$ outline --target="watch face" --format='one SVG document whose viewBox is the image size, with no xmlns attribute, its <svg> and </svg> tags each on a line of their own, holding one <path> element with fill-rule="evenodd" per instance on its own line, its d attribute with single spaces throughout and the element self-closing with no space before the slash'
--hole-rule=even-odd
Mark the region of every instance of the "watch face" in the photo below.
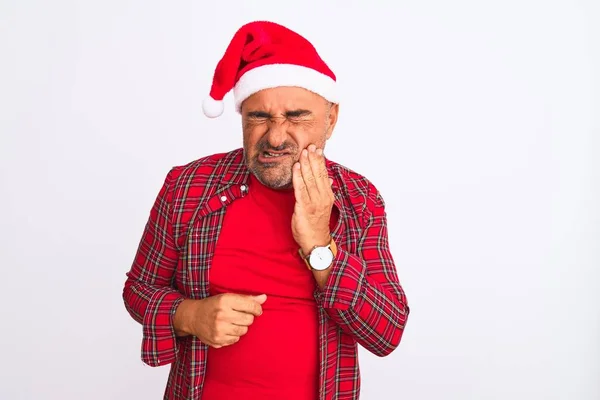
<svg viewBox="0 0 600 400">
<path fill-rule="evenodd" d="M 318 270 L 323 270 L 328 268 L 331 264 L 333 260 L 333 253 L 329 248 L 325 247 L 318 247 L 312 251 L 310 257 L 309 261 L 312 268 Z"/>
</svg>

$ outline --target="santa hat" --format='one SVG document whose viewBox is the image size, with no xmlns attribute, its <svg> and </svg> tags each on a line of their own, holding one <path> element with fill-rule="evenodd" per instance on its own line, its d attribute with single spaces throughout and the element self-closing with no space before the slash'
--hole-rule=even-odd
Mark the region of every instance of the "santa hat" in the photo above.
<svg viewBox="0 0 600 400">
<path fill-rule="evenodd" d="M 220 116 L 224 110 L 223 99 L 228 92 L 233 90 L 236 111 L 240 112 L 242 102 L 251 95 L 263 89 L 285 86 L 301 87 L 311 91 L 334 103 L 339 102 L 336 87 L 336 77 L 319 55 L 311 43 L 299 34 L 281 25 L 266 21 L 255 21 L 242 26 L 235 34 L 215 70 L 210 96 L 203 101 L 203 111 L 206 116 L 213 118 Z"/>
</svg>

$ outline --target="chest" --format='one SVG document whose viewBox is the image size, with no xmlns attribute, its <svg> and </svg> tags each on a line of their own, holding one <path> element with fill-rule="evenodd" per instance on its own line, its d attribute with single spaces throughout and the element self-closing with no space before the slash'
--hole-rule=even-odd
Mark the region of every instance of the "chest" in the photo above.
<svg viewBox="0 0 600 400">
<path fill-rule="evenodd" d="M 291 230 L 291 221 L 294 210 L 295 200 L 292 193 L 276 193 L 271 196 L 265 196 L 262 192 L 255 191 L 231 204 L 226 210 L 208 272 L 209 292 L 211 296 L 223 293 L 238 293 L 254 295 L 267 294 L 270 299 L 312 300 L 315 287 L 311 271 L 307 269 L 297 250 L 298 248 Z"/>
<path fill-rule="evenodd" d="M 194 299 L 204 298 L 210 295 L 212 279 L 223 281 L 225 277 L 218 275 L 226 273 L 229 282 L 236 280 L 241 283 L 250 278 L 247 273 L 240 273 L 245 263 L 251 262 L 253 267 L 244 271 L 255 273 L 257 268 L 266 260 L 271 267 L 276 266 L 282 270 L 259 269 L 258 273 L 268 273 L 270 279 L 276 279 L 280 272 L 286 272 L 296 284 L 311 282 L 312 277 L 302 260 L 298 257 L 297 248 L 291 230 L 291 220 L 295 203 L 289 200 L 256 198 L 250 195 L 244 185 L 222 188 L 191 207 L 186 207 L 185 199 L 179 200 L 179 212 L 192 214 L 185 217 L 177 217 L 174 219 L 187 220 L 186 224 L 174 224 L 174 235 L 178 246 L 179 258 L 173 286 L 187 297 Z M 355 252 L 361 232 L 359 223 L 341 194 L 337 194 L 330 224 L 332 235 L 338 246 Z M 236 268 L 226 271 L 219 267 L 225 259 L 236 260 Z M 299 295 L 306 296 L 308 291 Z"/>
</svg>

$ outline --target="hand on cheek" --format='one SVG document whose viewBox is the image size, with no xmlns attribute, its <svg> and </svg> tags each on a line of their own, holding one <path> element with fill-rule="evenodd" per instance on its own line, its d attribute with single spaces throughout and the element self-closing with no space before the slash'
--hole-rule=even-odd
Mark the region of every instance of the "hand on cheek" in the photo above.
<svg viewBox="0 0 600 400">
<path fill-rule="evenodd" d="M 326 245 L 330 240 L 329 222 L 334 200 L 334 196 L 331 187 L 332 182 L 328 175 L 322 149 L 318 149 L 315 145 L 311 144 L 307 149 L 303 150 L 299 161 L 293 167 L 293 184 L 296 201 L 292 222 L 292 230 L 294 238 L 304 253 L 308 254 L 316 246 Z"/>
</svg>

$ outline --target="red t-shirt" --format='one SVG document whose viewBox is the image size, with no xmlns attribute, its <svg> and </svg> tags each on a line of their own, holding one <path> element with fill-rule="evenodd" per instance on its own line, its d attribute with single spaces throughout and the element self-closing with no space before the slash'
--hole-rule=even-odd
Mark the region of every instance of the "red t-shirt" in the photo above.
<svg viewBox="0 0 600 400">
<path fill-rule="evenodd" d="M 263 314 L 255 318 L 246 335 L 242 336 L 239 342 L 219 349 L 209 348 L 202 400 L 259 399 L 313 400 L 318 397 L 318 310 L 313 296 L 316 284 L 312 274 L 298 255 L 298 246 L 292 236 L 291 223 L 295 200 L 293 191 L 277 191 L 263 185 L 250 173 L 248 195 L 229 204 L 210 270 L 210 296 L 226 292 L 256 295 L 267 294 L 267 299 L 263 306 Z"/>
</svg>

